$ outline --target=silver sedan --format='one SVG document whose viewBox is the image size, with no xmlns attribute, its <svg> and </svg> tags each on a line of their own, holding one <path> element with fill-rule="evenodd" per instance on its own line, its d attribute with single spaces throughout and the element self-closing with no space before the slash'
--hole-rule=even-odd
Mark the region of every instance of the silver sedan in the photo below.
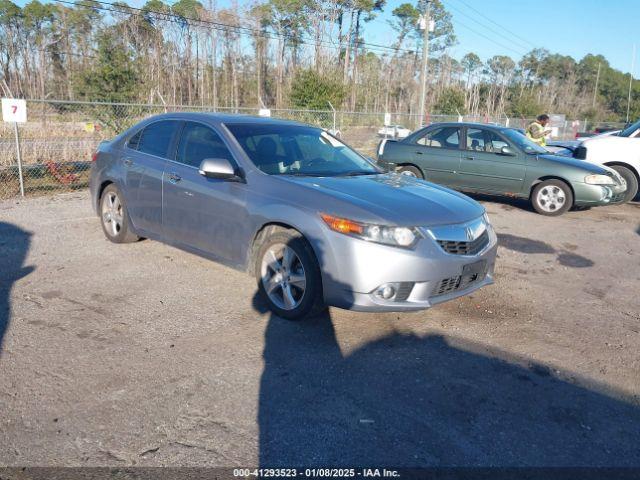
<svg viewBox="0 0 640 480">
<path fill-rule="evenodd" d="M 176 113 L 150 117 L 102 145 L 94 155 L 90 183 L 92 201 L 108 240 L 118 243 L 136 241 L 141 237 L 152 238 L 255 274 L 260 293 L 272 311 L 283 318 L 296 319 L 315 314 L 329 305 L 361 311 L 406 311 L 423 309 L 468 293 L 493 282 L 497 239 L 482 206 L 464 195 L 415 178 L 387 173 L 322 129 L 294 122 L 245 116 L 196 113 Z"/>
</svg>

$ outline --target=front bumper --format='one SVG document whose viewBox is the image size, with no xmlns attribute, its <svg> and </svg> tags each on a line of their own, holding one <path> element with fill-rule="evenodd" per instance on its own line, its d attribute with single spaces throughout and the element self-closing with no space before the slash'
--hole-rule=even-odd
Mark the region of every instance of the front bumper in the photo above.
<svg viewBox="0 0 640 480">
<path fill-rule="evenodd" d="M 323 285 L 326 304 L 350 310 L 384 312 L 421 310 L 470 293 L 494 282 L 494 270 L 497 247 L 497 237 L 491 226 L 488 230 L 489 242 L 477 255 L 462 255 L 446 253 L 433 239 L 426 236 L 420 239 L 414 249 L 406 249 L 382 245 L 354 238 L 334 232 L 327 232 L 329 242 L 336 258 L 331 270 L 323 269 Z M 386 300 L 376 294 L 380 286 L 391 283 L 410 285 L 410 292 L 397 300 Z M 469 275 L 462 270 L 467 266 L 479 262 L 484 266 L 482 272 Z"/>
<path fill-rule="evenodd" d="M 594 185 L 578 182 L 572 184 L 574 192 L 574 204 L 580 206 L 598 206 L 618 204 L 624 200 L 624 195 L 626 191 L 626 186 L 622 185 L 608 186 L 598 185 Z"/>
</svg>

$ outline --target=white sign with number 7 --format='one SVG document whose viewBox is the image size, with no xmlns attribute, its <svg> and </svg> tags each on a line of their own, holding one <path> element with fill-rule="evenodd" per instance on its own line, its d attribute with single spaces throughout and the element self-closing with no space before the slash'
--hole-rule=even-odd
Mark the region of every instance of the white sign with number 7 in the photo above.
<svg viewBox="0 0 640 480">
<path fill-rule="evenodd" d="M 5 122 L 26 123 L 27 119 L 27 111 L 26 102 L 24 99 L 20 99 L 2 98 L 2 113 L 3 121 Z"/>
</svg>

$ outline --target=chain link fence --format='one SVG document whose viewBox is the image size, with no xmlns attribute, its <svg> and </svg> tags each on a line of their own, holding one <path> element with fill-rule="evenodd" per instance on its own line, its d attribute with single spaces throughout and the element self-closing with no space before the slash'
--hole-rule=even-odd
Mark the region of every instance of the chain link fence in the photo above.
<svg viewBox="0 0 640 480">
<path fill-rule="evenodd" d="M 20 195 L 20 173 L 22 173 L 25 194 L 30 195 L 85 188 L 88 182 L 92 154 L 101 141 L 109 139 L 150 115 L 168 112 L 187 111 L 218 112 L 257 115 L 261 112 L 256 108 L 214 108 L 209 106 L 159 105 L 43 100 L 27 100 L 28 122 L 19 126 L 19 143 L 22 167 L 20 172 L 13 124 L 0 122 L 0 199 Z M 359 112 L 281 109 L 270 109 L 272 117 L 294 120 L 314 125 L 326 129 L 363 153 L 374 157 L 376 147 L 381 138 L 387 136 L 400 136 L 399 132 L 418 129 L 422 124 L 420 116 L 415 114 L 392 114 L 387 119 L 384 113 L 369 113 Z M 467 121 L 501 124 L 515 128 L 525 128 L 532 120 L 501 117 L 480 117 L 449 115 L 429 115 L 425 123 Z M 566 122 L 559 135 L 564 138 L 572 137 L 584 128 L 583 122 Z"/>
</svg>

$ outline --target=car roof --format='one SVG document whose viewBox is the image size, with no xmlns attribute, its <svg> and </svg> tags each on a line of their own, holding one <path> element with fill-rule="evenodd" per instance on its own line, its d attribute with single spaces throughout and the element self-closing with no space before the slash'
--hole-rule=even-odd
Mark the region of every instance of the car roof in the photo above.
<svg viewBox="0 0 640 480">
<path fill-rule="evenodd" d="M 517 129 L 512 127 L 506 127 L 502 125 L 491 124 L 487 123 L 473 122 L 434 122 L 422 128 L 437 126 L 466 127 L 486 128 L 498 130 L 511 129 Z"/>
<path fill-rule="evenodd" d="M 309 126 L 308 124 L 290 120 L 252 115 L 231 113 L 209 112 L 172 112 L 156 115 L 150 118 L 154 120 L 167 119 L 193 120 L 208 121 L 218 124 L 222 123 L 247 124 L 263 124 Z"/>
</svg>

